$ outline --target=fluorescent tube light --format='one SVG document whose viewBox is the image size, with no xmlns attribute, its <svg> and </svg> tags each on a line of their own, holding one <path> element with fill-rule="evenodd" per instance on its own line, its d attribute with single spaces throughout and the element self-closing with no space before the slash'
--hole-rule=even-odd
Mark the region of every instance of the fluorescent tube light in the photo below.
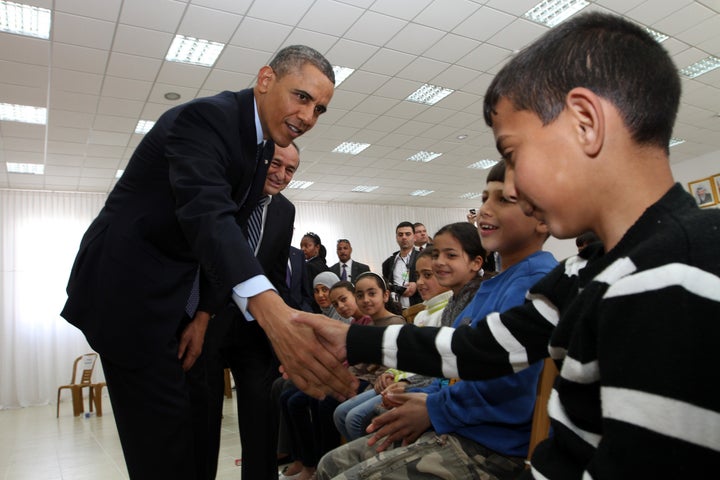
<svg viewBox="0 0 720 480">
<path fill-rule="evenodd" d="M 406 159 L 410 161 L 422 162 L 424 163 L 429 162 L 438 157 L 442 155 L 442 153 L 430 152 L 425 151 L 421 151 L 411 156 Z"/>
<path fill-rule="evenodd" d="M 38 107 L 14 104 L 0 103 L 0 120 L 45 125 L 47 122 L 47 109 L 43 107 Z"/>
<path fill-rule="evenodd" d="M 0 1 L 0 31 L 34 37 L 44 39 L 48 39 L 51 25 L 51 11 L 47 9 L 33 6 L 4 1 Z"/>
<path fill-rule="evenodd" d="M 552 27 L 560 23 L 574 14 L 581 10 L 589 4 L 584 0 L 545 0 L 538 4 L 522 16 L 537 23 Z"/>
<path fill-rule="evenodd" d="M 433 105 L 435 104 L 450 94 L 454 92 L 454 90 L 438 86 L 427 84 L 425 84 L 407 97 L 406 100 L 427 105 Z"/>
<path fill-rule="evenodd" d="M 176 35 L 169 49 L 165 59 L 169 61 L 205 66 L 209 67 L 213 65 L 222 51 L 225 45 L 221 43 L 179 35 Z"/>
<path fill-rule="evenodd" d="M 356 70 L 351 68 L 339 66 L 333 66 L 333 70 L 335 77 L 335 87 L 337 87 L 352 74 Z"/>
<path fill-rule="evenodd" d="M 31 174 L 40 175 L 44 174 L 44 164 L 24 163 L 17 163 L 7 162 L 6 165 L 7 172 L 10 173 Z"/>
<path fill-rule="evenodd" d="M 333 153 L 342 153 L 346 154 L 357 155 L 370 146 L 370 144 L 366 143 L 344 142 L 332 150 Z"/>
<path fill-rule="evenodd" d="M 291 180 L 288 185 L 287 188 L 292 189 L 305 189 L 309 187 L 315 183 L 311 181 L 309 181 Z"/>
<path fill-rule="evenodd" d="M 410 193 L 411 196 L 426 196 L 435 192 L 432 190 L 417 190 Z"/>
<path fill-rule="evenodd" d="M 684 68 L 679 71 L 680 74 L 690 78 L 694 78 L 720 67 L 720 58 L 713 56 L 709 56 L 689 66 Z"/>
<path fill-rule="evenodd" d="M 498 163 L 498 160 L 484 159 L 476 162 L 468 166 L 467 168 L 480 169 L 488 169 Z"/>
<path fill-rule="evenodd" d="M 357 192 L 368 193 L 373 191 L 379 188 L 379 186 L 360 185 L 355 187 L 350 191 Z"/>
<path fill-rule="evenodd" d="M 135 133 L 140 134 L 144 134 L 148 132 L 154 125 L 155 123 L 154 121 L 144 120 L 139 120 L 135 128 Z"/>
<path fill-rule="evenodd" d="M 474 192 L 468 192 L 468 193 L 461 194 L 459 198 L 466 199 L 473 199 L 478 198 L 482 196 L 482 193 Z"/>
</svg>

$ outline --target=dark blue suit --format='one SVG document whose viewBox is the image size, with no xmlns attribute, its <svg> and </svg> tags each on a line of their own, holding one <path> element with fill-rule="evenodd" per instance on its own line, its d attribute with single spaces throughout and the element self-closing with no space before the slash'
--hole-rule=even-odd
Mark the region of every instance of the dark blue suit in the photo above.
<svg viewBox="0 0 720 480">
<path fill-rule="evenodd" d="M 137 147 L 125 171 L 108 198 L 105 205 L 84 236 L 67 287 L 68 299 L 61 316 L 82 330 L 91 346 L 101 355 L 116 421 L 131 478 L 196 478 L 196 465 L 190 421 L 189 397 L 185 376 L 177 359 L 178 334 L 189 320 L 184 311 L 196 271 L 201 265 L 201 309 L 212 313 L 227 304 L 232 287 L 264 271 L 246 242 L 243 226 L 261 193 L 268 163 L 258 160 L 252 89 L 239 92 L 227 92 L 183 104 L 165 113 Z M 262 155 L 267 159 L 275 146 L 269 141 Z"/>
</svg>

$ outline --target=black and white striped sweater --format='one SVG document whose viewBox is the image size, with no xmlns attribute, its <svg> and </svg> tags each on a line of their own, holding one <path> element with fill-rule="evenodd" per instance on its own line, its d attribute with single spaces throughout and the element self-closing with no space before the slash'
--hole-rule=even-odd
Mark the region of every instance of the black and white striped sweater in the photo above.
<svg viewBox="0 0 720 480">
<path fill-rule="evenodd" d="M 349 361 L 365 360 L 436 376 L 482 379 L 513 373 L 549 354 L 561 369 L 548 405 L 555 435 L 536 448 L 532 461 L 532 477 L 540 479 L 614 479 L 667 478 L 682 479 L 714 475 L 720 464 L 720 371 L 715 350 L 720 344 L 720 210 L 700 210 L 683 188 L 676 184 L 661 200 L 647 210 L 613 250 L 604 255 L 599 245 L 563 262 L 530 290 L 526 304 L 501 314 L 492 314 L 475 328 L 438 328 L 389 327 L 385 329 L 351 327 L 347 340 Z"/>
</svg>

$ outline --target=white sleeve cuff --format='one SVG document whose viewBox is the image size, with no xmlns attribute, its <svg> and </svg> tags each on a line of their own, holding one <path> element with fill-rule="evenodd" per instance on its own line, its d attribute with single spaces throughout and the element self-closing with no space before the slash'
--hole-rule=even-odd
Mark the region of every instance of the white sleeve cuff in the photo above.
<svg viewBox="0 0 720 480">
<path fill-rule="evenodd" d="M 277 291 L 264 275 L 257 275 L 235 286 L 232 291 L 232 298 L 248 321 L 254 321 L 255 319 L 247 309 L 248 299 L 258 294 L 268 290 Z"/>
</svg>

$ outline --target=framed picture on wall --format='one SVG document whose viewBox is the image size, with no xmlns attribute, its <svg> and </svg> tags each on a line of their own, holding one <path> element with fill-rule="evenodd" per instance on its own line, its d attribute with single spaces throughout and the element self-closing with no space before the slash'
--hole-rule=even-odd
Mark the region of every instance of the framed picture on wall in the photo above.
<svg viewBox="0 0 720 480">
<path fill-rule="evenodd" d="M 717 198 L 713 184 L 716 179 L 720 179 L 720 175 L 703 179 L 702 179 L 689 183 L 689 189 L 691 193 L 700 207 L 704 207 L 711 206 L 717 203 Z"/>
<path fill-rule="evenodd" d="M 718 174 L 711 177 L 712 181 L 712 185 L 714 189 L 714 197 L 716 201 L 716 204 L 720 204 L 720 174 Z"/>
</svg>

